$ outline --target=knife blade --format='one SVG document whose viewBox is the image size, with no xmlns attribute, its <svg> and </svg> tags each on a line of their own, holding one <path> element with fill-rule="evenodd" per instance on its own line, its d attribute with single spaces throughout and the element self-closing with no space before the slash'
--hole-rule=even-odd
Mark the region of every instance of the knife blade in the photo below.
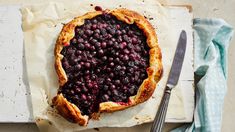
<svg viewBox="0 0 235 132">
<path fill-rule="evenodd" d="M 186 32 L 183 30 L 180 35 L 180 36 L 177 46 L 175 53 L 175 54 L 172 65 L 168 78 L 167 85 L 172 86 L 170 87 L 175 86 L 176 86 L 178 82 L 182 67 L 184 59 L 184 57 L 186 49 L 186 46 L 187 42 L 186 44 L 187 39 Z"/>
<path fill-rule="evenodd" d="M 182 68 L 183 63 L 186 49 L 187 41 L 187 36 L 185 31 L 183 30 L 182 30 L 178 41 L 177 46 L 174 57 L 173 61 L 168 78 L 166 85 L 165 91 L 158 111 L 155 117 L 152 127 L 150 131 L 153 132 L 161 132 L 163 127 L 164 121 L 165 123 L 165 118 L 169 101 L 172 88 L 173 88 L 177 85 L 180 75 Z"/>
</svg>

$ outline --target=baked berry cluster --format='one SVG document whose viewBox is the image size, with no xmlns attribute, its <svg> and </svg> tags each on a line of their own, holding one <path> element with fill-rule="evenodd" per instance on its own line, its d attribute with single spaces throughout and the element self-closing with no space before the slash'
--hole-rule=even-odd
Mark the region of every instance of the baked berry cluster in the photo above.
<svg viewBox="0 0 235 132">
<path fill-rule="evenodd" d="M 99 103 L 109 101 L 127 103 L 130 96 L 136 95 L 139 88 L 143 80 L 147 78 L 147 74 L 146 69 L 149 65 L 149 48 L 146 42 L 146 37 L 142 31 L 134 24 L 127 24 L 117 19 L 116 17 L 109 14 L 103 14 L 85 21 L 84 25 L 75 27 L 75 35 L 71 40 L 69 45 L 64 47 L 61 53 L 63 55 L 62 64 L 68 78 L 68 82 L 60 88 L 60 91 L 66 99 L 77 106 L 81 111 L 83 115 L 88 115 L 99 110 Z"/>
</svg>

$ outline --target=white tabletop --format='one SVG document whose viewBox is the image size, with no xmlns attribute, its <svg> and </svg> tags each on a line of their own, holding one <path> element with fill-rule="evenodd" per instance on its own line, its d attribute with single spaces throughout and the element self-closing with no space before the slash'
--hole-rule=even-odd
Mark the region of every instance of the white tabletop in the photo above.
<svg viewBox="0 0 235 132">
<path fill-rule="evenodd" d="M 208 17 L 215 17 L 222 18 L 234 27 L 235 27 L 235 16 L 234 11 L 235 1 L 233 0 L 223 0 L 225 1 L 219 0 L 165 0 L 160 0 L 161 2 L 169 4 L 191 4 L 193 7 L 194 16 L 203 18 Z M 229 67 L 228 82 L 228 86 L 227 95 L 225 99 L 224 108 L 223 118 L 222 131 L 228 132 L 227 131 L 235 130 L 235 124 L 234 126 L 235 118 L 235 114 L 233 110 L 235 109 L 235 104 L 233 100 L 233 98 L 235 95 L 234 91 L 235 87 L 233 87 L 235 84 L 234 80 L 235 78 L 235 66 L 234 68 L 235 62 L 234 60 L 235 56 L 235 52 L 233 52 L 235 49 L 235 40 L 233 37 L 229 50 Z M 0 124 L 0 131 L 9 132 L 15 131 L 22 132 L 28 131 L 31 132 L 38 131 L 38 130 L 35 124 L 15 124 L 12 123 L 8 124 Z M 149 131 L 150 127 L 151 124 L 145 124 L 143 125 L 138 126 L 131 128 L 118 128 L 113 131 L 117 131 L 115 132 L 122 131 L 126 132 L 129 131 Z M 6 1 L 4 0 L 0 0 L 0 4 L 12 4 L 29 3 L 33 3 L 43 1 L 45 0 L 10 0 Z M 168 124 L 166 127 L 166 131 L 171 129 L 180 124 Z M 109 130 L 105 129 L 101 129 L 102 132 L 104 131 L 105 132 Z M 90 130 L 95 132 L 97 130 Z"/>
</svg>

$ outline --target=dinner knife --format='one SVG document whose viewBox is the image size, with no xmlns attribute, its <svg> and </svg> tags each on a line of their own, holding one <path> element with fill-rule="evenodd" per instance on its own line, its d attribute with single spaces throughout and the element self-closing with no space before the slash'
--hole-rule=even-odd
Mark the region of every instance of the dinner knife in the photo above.
<svg viewBox="0 0 235 132">
<path fill-rule="evenodd" d="M 171 92 L 172 89 L 177 85 L 181 71 L 184 59 L 186 48 L 187 40 L 187 36 L 185 31 L 183 29 L 180 35 L 175 53 L 173 61 L 171 68 L 166 85 L 164 94 L 160 104 L 159 109 L 156 115 L 151 129 L 150 132 L 161 132 L 163 127 L 164 121 L 165 123 L 165 118 L 169 101 Z"/>
</svg>

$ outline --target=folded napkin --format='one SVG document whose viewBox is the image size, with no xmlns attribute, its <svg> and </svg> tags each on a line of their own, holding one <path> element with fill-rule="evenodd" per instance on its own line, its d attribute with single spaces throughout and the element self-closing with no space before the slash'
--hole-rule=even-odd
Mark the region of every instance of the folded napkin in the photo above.
<svg viewBox="0 0 235 132">
<path fill-rule="evenodd" d="M 196 85 L 196 105 L 194 115 L 194 121 L 192 124 L 183 126 L 172 131 L 175 132 L 179 132 L 183 131 L 190 132 L 202 132 L 207 131 L 214 132 L 221 131 L 221 126 L 223 105 L 224 99 L 226 92 L 227 86 L 226 82 L 227 76 L 227 54 L 229 43 L 233 35 L 233 28 L 224 21 L 220 19 L 194 19 L 194 38 L 195 50 L 194 55 L 195 59 L 194 60 L 195 76 L 197 81 L 195 87 Z"/>
</svg>

